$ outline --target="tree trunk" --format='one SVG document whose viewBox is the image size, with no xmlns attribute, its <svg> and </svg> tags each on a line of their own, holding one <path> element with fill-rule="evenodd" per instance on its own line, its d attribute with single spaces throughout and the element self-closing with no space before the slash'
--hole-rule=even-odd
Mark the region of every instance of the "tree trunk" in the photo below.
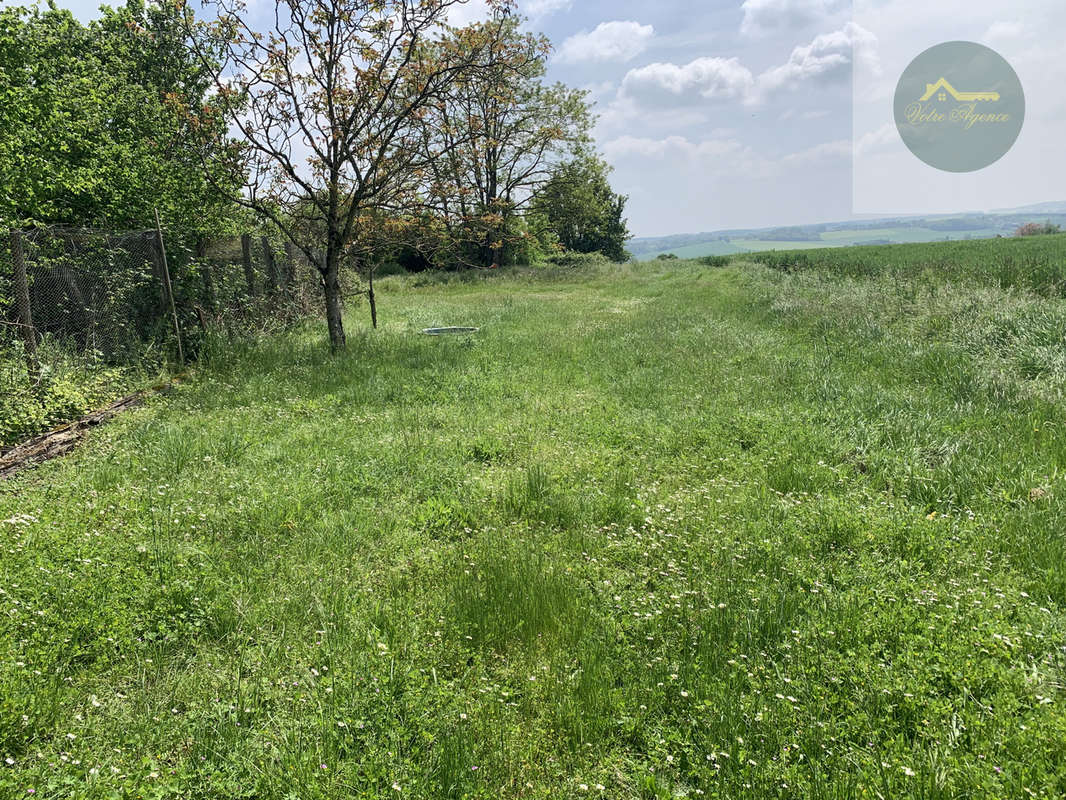
<svg viewBox="0 0 1066 800">
<path fill-rule="evenodd" d="M 346 339 L 343 326 L 341 290 L 339 276 L 339 265 L 335 264 L 327 268 L 323 276 L 323 282 L 327 323 L 329 331 L 331 350 L 335 352 L 346 347 Z"/>
</svg>

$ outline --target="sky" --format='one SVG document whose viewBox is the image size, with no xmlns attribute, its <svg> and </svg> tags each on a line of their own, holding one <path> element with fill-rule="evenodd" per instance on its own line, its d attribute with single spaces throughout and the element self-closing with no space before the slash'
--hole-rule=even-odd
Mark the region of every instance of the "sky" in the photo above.
<svg viewBox="0 0 1066 800">
<path fill-rule="evenodd" d="M 612 186 L 629 197 L 627 212 L 631 233 L 642 236 L 847 220 L 859 215 L 890 215 L 988 210 L 1066 198 L 1066 160 L 1061 155 L 1066 135 L 1066 63 L 1053 58 L 1066 25 L 1066 5 L 1059 0 L 685 0 L 519 0 L 529 28 L 547 34 L 554 45 L 547 78 L 588 90 L 598 118 L 594 133 L 598 149 L 613 168 Z M 896 83 L 910 60 L 935 43 L 962 39 L 984 43 L 1004 55 L 1018 73 L 1026 93 L 1026 123 L 1014 148 L 997 163 L 974 174 L 943 173 L 921 162 L 907 151 L 893 124 L 892 99 Z M 471 0 L 453 12 L 452 23 L 461 24 L 484 15 L 483 0 Z M 100 0 L 57 0 L 84 20 L 91 18 Z"/>
</svg>

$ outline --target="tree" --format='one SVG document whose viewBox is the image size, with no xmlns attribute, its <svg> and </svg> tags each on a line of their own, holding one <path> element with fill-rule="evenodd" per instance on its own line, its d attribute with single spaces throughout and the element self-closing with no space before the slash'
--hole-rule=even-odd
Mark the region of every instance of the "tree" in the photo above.
<svg viewBox="0 0 1066 800">
<path fill-rule="evenodd" d="M 1061 232 L 1060 226 L 1054 224 L 1049 221 L 1045 223 L 1038 223 L 1032 222 L 1019 226 L 1015 232 L 1015 236 L 1020 237 L 1043 235 L 1057 234 Z"/>
<path fill-rule="evenodd" d="M 521 19 L 505 8 L 499 8 L 489 20 L 452 33 L 439 47 L 462 49 L 464 40 L 488 48 L 489 66 L 464 73 L 430 107 L 424 119 L 425 149 L 445 156 L 426 160 L 432 169 L 431 200 L 453 241 L 461 245 L 457 255 L 485 267 L 506 260 L 508 250 L 526 235 L 519 218 L 549 178 L 553 166 L 562 155 L 588 141 L 591 118 L 584 92 L 558 84 L 546 86 L 542 81 L 551 47 L 546 37 L 520 31 Z"/>
<path fill-rule="evenodd" d="M 628 198 L 613 191 L 608 180 L 610 168 L 603 160 L 591 154 L 583 154 L 557 168 L 534 200 L 532 210 L 537 220 L 536 226 L 551 233 L 560 245 L 568 250 L 585 253 L 598 251 L 614 261 L 626 261 L 625 243 L 630 236 L 624 217 L 624 209 Z"/>
<path fill-rule="evenodd" d="M 207 86 L 198 60 L 187 49 L 188 36 L 196 37 L 202 50 L 209 53 L 212 43 L 206 27 L 186 20 L 177 0 L 130 0 L 124 8 L 104 10 L 103 19 L 83 27 L 67 10 L 11 7 L 0 11 L 0 142 L 0 219 L 13 226 L 33 221 L 84 226 L 149 227 L 155 207 L 186 228 L 224 216 L 225 199 L 209 188 L 188 148 L 193 129 L 215 124 L 219 149 L 205 154 L 216 162 L 227 145 L 224 128 L 200 113 Z M 210 202 L 215 214 L 203 214 Z"/>
<path fill-rule="evenodd" d="M 418 190 L 437 151 L 424 148 L 419 122 L 461 74 L 475 67 L 485 50 L 473 34 L 443 37 L 448 9 L 464 0 L 274 0 L 273 28 L 266 34 L 253 31 L 241 16 L 240 0 L 209 0 L 227 43 L 214 77 L 220 106 L 243 139 L 243 164 L 249 179 L 240 202 L 271 219 L 321 274 L 331 348 L 335 350 L 346 345 L 342 316 L 341 265 L 358 257 L 361 221 L 383 213 L 402 213 L 417 202 Z M 492 0 L 501 9 L 508 0 Z"/>
<path fill-rule="evenodd" d="M 143 153 L 142 163 L 151 163 L 157 168 L 120 183 L 130 193 L 157 207 L 167 220 L 185 230 L 207 236 L 236 233 L 239 216 L 234 199 L 242 183 L 233 140 L 228 135 L 226 121 L 208 99 L 213 87 L 211 66 L 217 64 L 223 48 L 216 29 L 194 20 L 184 0 L 130 0 L 115 9 L 101 7 L 102 17 L 90 26 L 101 52 L 104 69 L 123 76 L 123 82 L 140 90 L 130 95 L 119 116 L 124 131 Z M 195 144 L 203 139 L 204 129 L 212 131 L 213 147 L 197 155 Z M 203 174 L 205 160 L 218 188 Z"/>
</svg>

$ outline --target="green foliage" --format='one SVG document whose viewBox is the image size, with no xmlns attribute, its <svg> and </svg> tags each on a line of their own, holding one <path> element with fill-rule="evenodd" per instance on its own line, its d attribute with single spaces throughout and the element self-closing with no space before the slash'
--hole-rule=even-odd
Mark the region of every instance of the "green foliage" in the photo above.
<svg viewBox="0 0 1066 800">
<path fill-rule="evenodd" d="M 537 236 L 543 226 L 525 219 L 533 202 L 543 192 L 553 173 L 552 164 L 587 145 L 593 117 L 584 91 L 543 81 L 551 48 L 546 36 L 522 30 L 522 19 L 503 4 L 488 20 L 452 32 L 451 40 L 441 42 L 441 49 L 475 47 L 491 60 L 491 65 L 465 71 L 450 86 L 444 98 L 426 115 L 424 135 L 432 178 L 429 189 L 430 205 L 443 228 L 441 246 L 456 263 L 486 267 L 534 263 L 543 244 Z"/>
<path fill-rule="evenodd" d="M 598 267 L 611 263 L 610 259 L 601 252 L 584 252 L 564 251 L 550 256 L 546 260 L 550 265 L 566 268 L 575 268 Z"/>
<path fill-rule="evenodd" d="M 183 4 L 173 0 L 149 3 L 133 0 L 118 9 L 105 8 L 102 18 L 84 27 L 66 9 L 9 7 L 0 10 L 0 164 L 0 227 L 21 226 L 31 221 L 130 228 L 150 227 L 156 206 L 168 222 L 176 222 L 191 230 L 217 226 L 231 206 L 206 183 L 192 132 L 195 127 L 220 123 L 204 112 L 207 86 L 201 67 L 187 48 Z M 192 27 L 195 36 L 208 40 L 207 28 Z"/>
<path fill-rule="evenodd" d="M 42 347 L 40 357 L 45 363 L 39 380 L 32 379 L 28 373 L 21 341 L 0 352 L 0 446 L 16 444 L 61 423 L 69 421 L 98 408 L 144 382 L 144 372 L 135 368 L 121 368 L 93 363 L 92 359 L 70 353 L 47 341 Z"/>
<path fill-rule="evenodd" d="M 730 265 L 735 260 L 733 256 L 723 255 L 714 255 L 710 256 L 706 256 L 695 260 L 706 266 L 713 267 L 725 267 Z"/>
<path fill-rule="evenodd" d="M 624 216 L 624 209 L 628 198 L 613 192 L 608 181 L 610 168 L 603 160 L 593 155 L 584 154 L 557 167 L 550 178 L 537 195 L 532 205 L 531 213 L 537 221 L 534 225 L 551 234 L 557 243 L 567 250 L 583 253 L 600 252 L 613 262 L 626 261 L 625 244 L 629 236 Z"/>
<path fill-rule="evenodd" d="M 678 260 L 678 255 L 671 253 L 665 253 L 657 256 L 655 260 L 662 261 L 669 261 Z"/>
</svg>

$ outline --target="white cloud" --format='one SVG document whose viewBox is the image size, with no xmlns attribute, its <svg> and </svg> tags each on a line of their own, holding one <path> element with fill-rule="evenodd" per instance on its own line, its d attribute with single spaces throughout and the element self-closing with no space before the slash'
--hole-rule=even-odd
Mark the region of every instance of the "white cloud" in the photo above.
<svg viewBox="0 0 1066 800">
<path fill-rule="evenodd" d="M 605 157 L 616 169 L 614 174 L 618 190 L 631 196 L 630 218 L 643 221 L 638 229 L 643 235 L 670 232 L 821 221 L 849 214 L 848 200 L 850 143 L 843 140 L 832 141 L 789 154 L 772 158 L 752 148 L 737 133 L 711 132 L 703 139 L 673 135 L 660 138 L 625 135 L 604 144 Z M 810 186 L 818 186 L 820 190 L 811 194 Z"/>
<path fill-rule="evenodd" d="M 823 85 L 846 80 L 850 75 L 853 64 L 861 63 L 874 73 L 880 72 L 876 37 L 861 27 L 849 22 L 842 29 L 817 36 L 810 44 L 795 47 L 786 63 L 767 70 L 757 77 L 737 58 L 703 57 L 682 65 L 670 63 L 655 63 L 629 71 L 623 79 L 619 95 L 620 102 L 656 108 L 702 104 L 710 100 L 739 100 L 748 105 L 755 105 L 764 101 L 769 95 L 811 84 Z"/>
<path fill-rule="evenodd" d="M 984 34 L 982 38 L 985 42 L 994 43 L 1012 42 L 1027 36 L 1028 31 L 1025 25 L 1019 21 L 997 21 L 989 26 L 988 30 Z"/>
<path fill-rule="evenodd" d="M 605 144 L 605 152 L 609 157 L 618 158 L 635 155 L 646 158 L 662 158 L 675 155 L 690 157 L 710 156 L 719 157 L 735 154 L 745 148 L 735 139 L 710 139 L 695 143 L 683 136 L 673 135 L 660 139 L 625 135 Z"/>
<path fill-rule="evenodd" d="M 854 151 L 856 158 L 876 153 L 898 151 L 903 144 L 897 128 L 894 123 L 886 123 L 873 131 L 867 132 L 858 138 L 854 144 Z"/>
<path fill-rule="evenodd" d="M 744 0 L 742 7 L 744 15 L 740 31 L 745 34 L 760 34 L 774 31 L 801 28 L 827 19 L 843 9 L 849 0 Z"/>
<path fill-rule="evenodd" d="M 639 163 L 650 161 L 660 162 L 665 170 L 677 171 L 681 174 L 697 171 L 706 177 L 741 176 L 751 179 L 766 177 L 773 171 L 773 164 L 746 145 L 736 139 L 709 138 L 697 141 L 691 140 L 683 136 L 673 135 L 660 139 L 625 135 L 604 144 L 604 153 L 609 163 L 632 161 Z"/>
<path fill-rule="evenodd" d="M 488 19 L 490 14 L 487 0 L 466 0 L 464 2 L 451 6 L 448 12 L 448 20 L 451 25 L 461 27 Z M 567 10 L 571 7 L 573 0 L 522 0 L 519 4 L 519 12 L 523 15 L 529 17 L 531 22 L 536 23 L 548 16 L 559 11 Z"/>
<path fill-rule="evenodd" d="M 696 59 L 684 65 L 669 63 L 655 63 L 629 71 L 623 80 L 620 93 L 626 97 L 651 105 L 660 105 L 705 100 L 739 99 L 745 97 L 752 89 L 754 82 L 753 74 L 735 58 L 704 57 Z"/>
<path fill-rule="evenodd" d="M 766 178 L 786 170 L 809 165 L 850 159 L 854 150 L 851 140 L 834 140 L 783 156 L 776 160 L 766 157 L 735 138 L 711 138 L 695 141 L 682 136 L 673 135 L 660 139 L 625 135 L 604 144 L 604 154 L 612 162 L 628 159 L 697 162 L 704 174 L 742 176 L 753 178 Z"/>
<path fill-rule="evenodd" d="M 608 100 L 615 96 L 617 92 L 617 86 L 610 80 L 583 85 L 581 88 L 588 93 L 588 98 L 594 103 L 603 100 Z"/>
<path fill-rule="evenodd" d="M 633 21 L 612 21 L 599 24 L 592 32 L 583 31 L 566 39 L 560 48 L 557 58 L 561 63 L 624 61 L 630 60 L 645 50 L 654 35 L 654 28 L 650 25 L 642 25 Z"/>
<path fill-rule="evenodd" d="M 548 16 L 556 12 L 564 10 L 569 10 L 572 4 L 572 0 L 523 0 L 520 4 L 520 11 L 524 14 L 535 20 Z"/>
<path fill-rule="evenodd" d="M 486 0 L 470 0 L 466 2 L 452 6 L 448 11 L 448 23 L 456 27 L 464 27 L 473 23 L 482 21 L 488 18 L 489 12 Z"/>
<path fill-rule="evenodd" d="M 772 93 L 780 90 L 796 88 L 800 84 L 812 81 L 824 83 L 847 78 L 854 60 L 861 60 L 873 69 L 877 69 L 877 38 L 856 24 L 850 22 L 840 30 L 817 36 L 809 45 L 796 47 L 785 64 L 768 70 L 759 76 L 756 88 L 760 94 Z"/>
<path fill-rule="evenodd" d="M 836 140 L 823 143 L 795 153 L 787 155 L 781 159 L 781 163 L 786 166 L 791 166 L 852 158 L 853 146 L 852 140 Z"/>
<path fill-rule="evenodd" d="M 662 106 L 649 113 L 648 107 L 640 105 L 629 98 L 616 94 L 614 99 L 597 107 L 597 118 L 594 130 L 596 141 L 604 141 L 639 130 L 646 136 L 663 136 L 685 130 L 697 129 L 717 138 L 720 133 L 710 131 L 709 126 L 722 120 L 713 119 L 719 115 L 705 103 L 685 106 Z M 714 131 L 724 130 L 719 125 Z"/>
<path fill-rule="evenodd" d="M 802 112 L 798 112 L 796 108 L 788 108 L 779 115 L 779 121 L 786 121 L 792 119 L 798 119 L 802 121 L 812 121 L 824 118 L 829 116 L 833 113 L 828 109 L 810 110 Z"/>
</svg>

